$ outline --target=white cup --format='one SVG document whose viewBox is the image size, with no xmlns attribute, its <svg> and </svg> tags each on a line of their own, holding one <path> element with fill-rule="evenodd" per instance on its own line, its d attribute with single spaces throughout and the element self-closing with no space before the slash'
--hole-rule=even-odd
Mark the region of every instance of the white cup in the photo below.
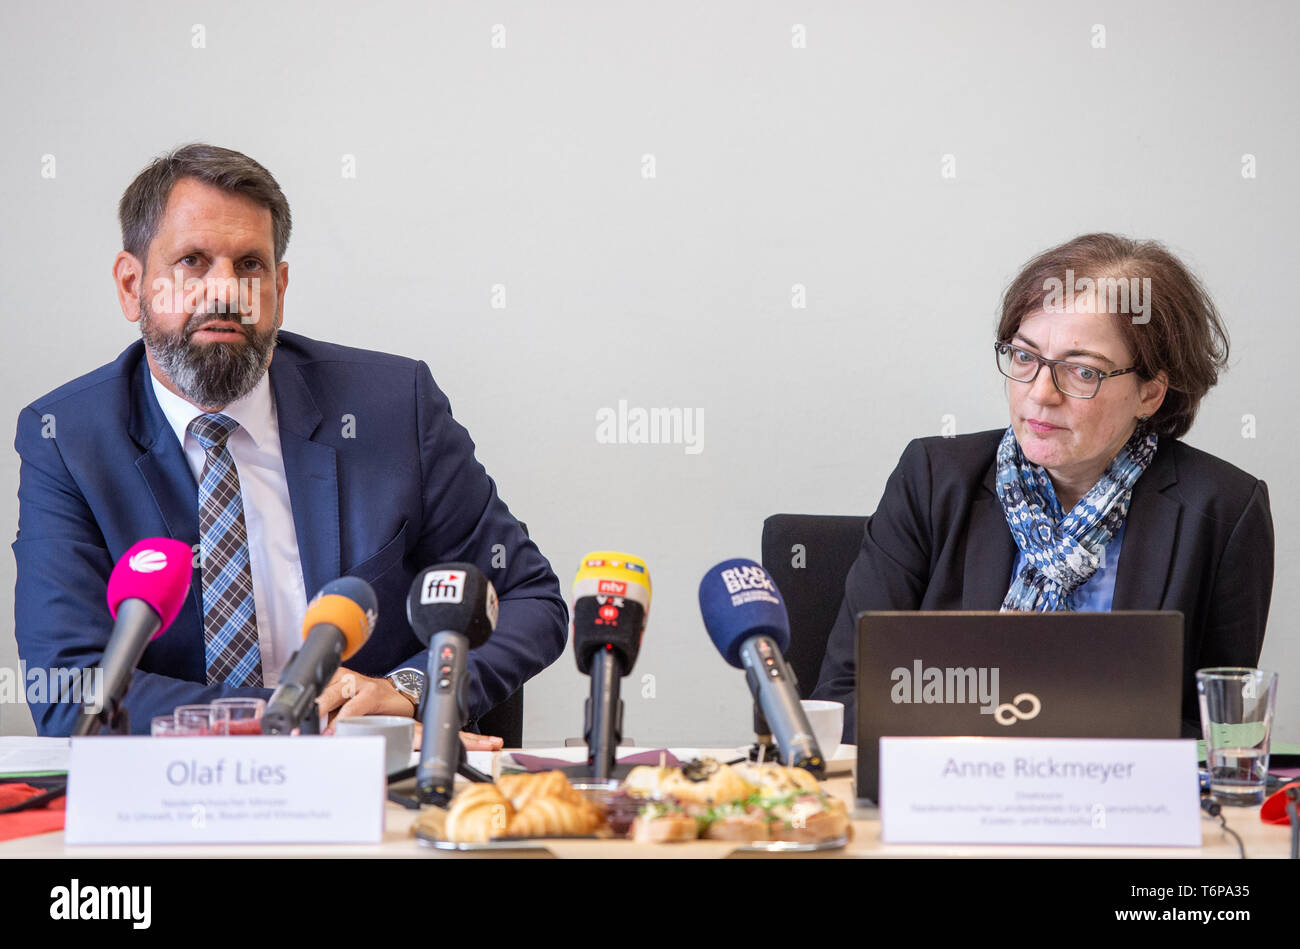
<svg viewBox="0 0 1300 949">
<path fill-rule="evenodd" d="M 841 743 L 843 728 L 845 707 L 843 703 L 823 700 L 801 700 L 801 705 L 808 720 L 823 757 L 828 762 L 833 759 Z"/>
<path fill-rule="evenodd" d="M 385 764 L 386 774 L 391 774 L 408 767 L 412 753 L 414 730 L 414 719 L 406 717 L 383 715 L 370 715 L 337 719 L 334 725 L 336 736 L 355 737 L 370 735 L 379 735 L 385 738 Z"/>
</svg>

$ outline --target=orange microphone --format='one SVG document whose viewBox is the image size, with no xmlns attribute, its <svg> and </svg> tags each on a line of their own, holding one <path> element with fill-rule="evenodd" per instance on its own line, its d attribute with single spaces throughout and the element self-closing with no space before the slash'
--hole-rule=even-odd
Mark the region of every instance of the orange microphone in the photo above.
<svg viewBox="0 0 1300 949">
<path fill-rule="evenodd" d="M 377 616 L 377 597 L 368 583 L 355 577 L 344 577 L 326 584 L 308 605 L 303 624 L 304 645 L 291 657 L 261 719 L 262 733 L 274 735 L 287 734 L 298 727 L 303 735 L 319 733 L 319 718 L 315 713 L 315 701 L 342 662 L 352 657 L 364 644 L 372 633 Z"/>
</svg>

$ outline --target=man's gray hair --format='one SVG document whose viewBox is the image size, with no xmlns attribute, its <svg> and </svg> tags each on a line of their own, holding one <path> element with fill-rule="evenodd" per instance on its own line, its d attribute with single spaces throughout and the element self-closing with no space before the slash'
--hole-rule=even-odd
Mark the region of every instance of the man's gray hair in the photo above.
<svg viewBox="0 0 1300 949">
<path fill-rule="evenodd" d="M 273 231 L 275 263 L 280 263 L 286 249 L 291 229 L 291 216 L 288 202 L 275 179 L 260 163 L 237 151 L 202 143 L 193 142 L 156 159 L 137 176 L 124 192 L 119 204 L 119 215 L 124 249 L 143 261 L 156 234 L 173 186 L 181 178 L 193 178 L 227 192 L 246 196 L 271 211 Z"/>
</svg>

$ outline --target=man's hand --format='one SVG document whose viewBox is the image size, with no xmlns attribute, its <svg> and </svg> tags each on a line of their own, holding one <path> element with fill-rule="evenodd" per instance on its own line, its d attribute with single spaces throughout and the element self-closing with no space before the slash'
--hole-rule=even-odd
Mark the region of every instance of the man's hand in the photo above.
<svg viewBox="0 0 1300 949">
<path fill-rule="evenodd" d="M 329 727 L 325 729 L 325 734 L 333 734 L 333 723 L 337 718 L 367 715 L 391 715 L 414 717 L 415 709 L 412 701 L 397 691 L 389 679 L 368 677 L 340 667 L 316 701 L 321 715 L 329 715 Z M 462 731 L 459 735 L 469 751 L 499 751 L 504 745 L 503 739 L 496 736 L 485 736 Z M 422 725 L 416 721 L 413 746 L 417 750 L 421 747 Z"/>
<path fill-rule="evenodd" d="M 504 745 L 504 739 L 498 736 L 485 736 L 460 730 L 459 735 L 467 751 L 492 751 L 501 750 Z M 416 722 L 413 740 L 413 750 L 419 750 L 422 742 L 422 723 Z"/>
<path fill-rule="evenodd" d="M 352 717 L 366 715 L 393 715 L 413 718 L 416 710 L 412 701 L 398 692 L 391 681 L 386 678 L 371 678 L 347 669 L 340 667 L 317 699 L 318 709 L 322 715 L 329 715 L 329 727 L 324 730 L 326 734 L 333 734 L 333 722 L 340 717 Z"/>
</svg>

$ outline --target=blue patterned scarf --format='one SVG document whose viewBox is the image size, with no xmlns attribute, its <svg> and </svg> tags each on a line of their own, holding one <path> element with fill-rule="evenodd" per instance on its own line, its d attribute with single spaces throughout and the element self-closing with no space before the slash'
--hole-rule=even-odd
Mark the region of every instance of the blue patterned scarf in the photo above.
<svg viewBox="0 0 1300 949">
<path fill-rule="evenodd" d="M 1072 594 L 1098 570 L 1104 548 L 1125 521 L 1134 485 L 1155 455 L 1158 437 L 1140 424 L 1094 486 L 1079 501 L 1067 515 L 1062 510 L 1046 470 L 1026 460 L 1010 426 L 1004 435 L 997 451 L 997 490 L 1009 528 L 1026 562 L 1014 579 L 1001 607 L 1003 611 L 1059 611 L 1072 609 Z"/>
</svg>

